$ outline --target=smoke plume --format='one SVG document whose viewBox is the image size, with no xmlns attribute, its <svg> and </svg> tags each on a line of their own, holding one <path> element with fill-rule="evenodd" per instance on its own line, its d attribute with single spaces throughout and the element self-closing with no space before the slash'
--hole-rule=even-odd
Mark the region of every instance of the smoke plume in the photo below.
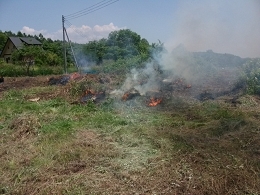
<svg viewBox="0 0 260 195">
<path fill-rule="evenodd" d="M 142 70 L 138 70 L 133 69 L 125 81 L 121 89 L 117 91 L 122 93 L 131 89 L 136 89 L 142 95 L 149 91 L 158 91 L 164 82 L 169 83 L 173 83 L 176 78 L 183 78 L 188 82 L 198 86 L 194 91 L 199 93 L 198 89 L 202 86 L 210 86 L 214 89 L 214 84 L 218 85 L 215 89 L 222 86 L 226 90 L 237 77 L 237 69 L 233 66 L 231 69 L 229 62 L 221 64 L 213 64 L 207 60 L 212 59 L 217 63 L 218 57 L 216 53 L 226 54 L 219 57 L 223 60 L 231 59 L 238 62 L 235 66 L 239 67 L 244 60 L 236 56 L 244 57 L 260 57 L 260 2 L 257 0 L 251 0 L 247 1 L 241 0 L 232 0 L 228 1 L 222 0 L 217 1 L 211 0 L 207 1 L 203 0 L 187 1 L 180 1 L 177 16 L 174 20 L 174 29 L 172 39 L 164 44 L 167 52 L 163 52 L 160 58 L 148 63 Z M 200 54 L 196 55 L 191 52 L 205 52 L 207 57 L 206 61 Z M 159 68 L 163 73 L 158 72 Z M 234 56 L 227 54 L 234 54 Z"/>
<path fill-rule="evenodd" d="M 193 1 L 189 0 L 180 2 L 178 10 L 177 17 L 173 19 L 173 32 L 172 40 L 165 43 L 168 48 L 173 48 L 182 43 L 189 51 L 205 51 L 211 48 L 214 52 L 221 53 L 228 53 L 240 56 L 241 57 L 260 57 L 260 11 L 260 1 L 256 0 L 228 0 L 230 1 L 220 0 L 217 1 L 213 0 L 197 0 Z"/>
</svg>

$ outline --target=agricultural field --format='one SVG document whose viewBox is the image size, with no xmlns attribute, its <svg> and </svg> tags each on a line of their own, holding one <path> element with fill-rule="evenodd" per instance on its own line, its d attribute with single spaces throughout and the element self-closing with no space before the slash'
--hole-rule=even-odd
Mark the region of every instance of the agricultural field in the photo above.
<svg viewBox="0 0 260 195">
<path fill-rule="evenodd" d="M 0 83 L 0 194 L 253 194 L 260 194 L 260 113 L 260 96 L 241 93 L 237 90 L 231 90 L 230 80 L 225 76 L 229 74 L 221 70 L 214 79 L 205 80 L 198 85 L 181 78 L 177 78 L 169 81 L 161 78 L 162 87 L 157 91 L 149 91 L 144 94 L 137 90 L 129 88 L 122 89 L 125 78 L 118 74 L 79 74 L 27 77 L 5 77 L 4 83 Z M 224 74 L 226 80 L 218 78 Z"/>
</svg>

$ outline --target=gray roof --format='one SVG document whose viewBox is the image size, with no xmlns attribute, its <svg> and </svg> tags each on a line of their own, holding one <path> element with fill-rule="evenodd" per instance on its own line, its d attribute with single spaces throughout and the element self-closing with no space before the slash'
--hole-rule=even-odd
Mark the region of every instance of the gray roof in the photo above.
<svg viewBox="0 0 260 195">
<path fill-rule="evenodd" d="M 30 37 L 20 37 L 20 39 L 24 42 L 29 45 L 41 45 L 41 41 L 40 43 L 37 39 Z"/>
<path fill-rule="evenodd" d="M 30 37 L 9 37 L 10 39 L 13 43 L 17 49 L 19 49 L 23 47 L 23 45 L 41 45 L 41 42 L 40 42 L 34 38 Z"/>
</svg>

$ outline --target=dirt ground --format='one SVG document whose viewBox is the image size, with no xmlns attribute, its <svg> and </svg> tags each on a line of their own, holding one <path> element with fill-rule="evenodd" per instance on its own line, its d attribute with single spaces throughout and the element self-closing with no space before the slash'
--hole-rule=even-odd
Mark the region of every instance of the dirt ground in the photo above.
<svg viewBox="0 0 260 195">
<path fill-rule="evenodd" d="M 5 77 L 3 83 L 0 83 L 0 94 L 1 94 L 5 91 L 12 89 L 22 89 L 34 87 L 39 86 L 47 86 L 48 84 L 48 82 L 51 77 L 58 77 L 56 76 L 38 76 L 36 77 Z"/>
</svg>

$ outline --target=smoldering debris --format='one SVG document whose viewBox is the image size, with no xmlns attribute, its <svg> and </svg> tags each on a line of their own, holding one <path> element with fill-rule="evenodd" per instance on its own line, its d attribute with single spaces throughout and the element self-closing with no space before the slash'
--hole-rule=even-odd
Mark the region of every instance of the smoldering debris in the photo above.
<svg viewBox="0 0 260 195">
<path fill-rule="evenodd" d="M 106 95 L 105 91 L 98 92 L 90 91 L 92 90 L 87 90 L 86 92 L 81 98 L 80 102 L 82 103 L 86 103 L 90 101 L 90 102 L 99 103 L 106 99 Z"/>
<path fill-rule="evenodd" d="M 70 78 L 68 75 L 63 75 L 65 76 L 61 76 L 57 78 L 51 77 L 48 82 L 49 85 L 65 85 L 69 82 Z"/>
<path fill-rule="evenodd" d="M 133 88 L 125 92 L 123 96 L 122 95 L 122 100 L 125 101 L 132 99 L 138 96 L 140 96 L 140 95 L 139 91 Z"/>
<path fill-rule="evenodd" d="M 75 80 L 81 78 L 81 74 L 77 73 L 79 72 L 75 72 L 70 74 L 60 76 L 58 77 L 51 77 L 48 82 L 49 85 L 65 85 L 71 80 Z"/>
</svg>

